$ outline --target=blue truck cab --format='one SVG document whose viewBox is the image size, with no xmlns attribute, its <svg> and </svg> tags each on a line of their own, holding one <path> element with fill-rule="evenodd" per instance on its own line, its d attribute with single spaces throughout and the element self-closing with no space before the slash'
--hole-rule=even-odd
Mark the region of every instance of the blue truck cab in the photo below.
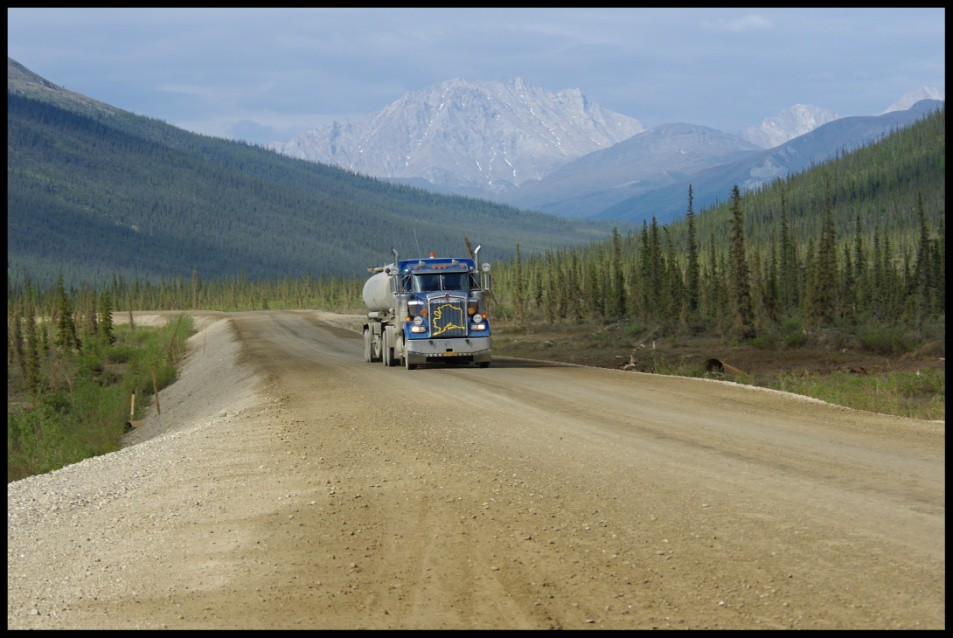
<svg viewBox="0 0 953 638">
<path fill-rule="evenodd" d="M 386 365 L 397 365 L 402 361 L 409 370 L 429 363 L 474 363 L 482 367 L 489 367 L 492 357 L 490 321 L 487 316 L 487 297 L 489 290 L 489 264 L 480 265 L 477 258 L 442 258 L 431 255 L 427 258 L 396 260 L 394 264 L 383 268 L 365 286 L 365 301 L 372 312 L 368 313 L 369 323 L 365 325 L 365 360 L 377 360 L 377 352 Z"/>
</svg>

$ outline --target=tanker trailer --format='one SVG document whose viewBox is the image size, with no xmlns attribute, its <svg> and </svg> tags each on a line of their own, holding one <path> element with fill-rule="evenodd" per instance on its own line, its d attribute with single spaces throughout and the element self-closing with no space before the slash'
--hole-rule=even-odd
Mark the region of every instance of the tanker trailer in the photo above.
<svg viewBox="0 0 953 638">
<path fill-rule="evenodd" d="M 474 363 L 484 368 L 490 365 L 492 356 L 490 323 L 487 317 L 487 301 L 490 285 L 490 263 L 479 264 L 479 245 L 471 258 L 438 258 L 432 252 L 428 258 L 401 260 L 397 251 L 393 249 L 394 263 L 368 269 L 372 274 L 363 287 L 362 295 L 367 311 L 367 322 L 363 325 L 364 359 L 368 362 L 382 362 L 388 367 L 402 364 L 410 371 L 423 364 L 442 363 Z"/>
</svg>

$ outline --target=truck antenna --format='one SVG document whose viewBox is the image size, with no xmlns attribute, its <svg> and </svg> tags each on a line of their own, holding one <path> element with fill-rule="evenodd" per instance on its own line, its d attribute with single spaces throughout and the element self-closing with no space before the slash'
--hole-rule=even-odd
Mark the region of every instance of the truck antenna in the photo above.
<svg viewBox="0 0 953 638">
<path fill-rule="evenodd" d="M 418 258 L 421 258 L 421 253 L 418 239 L 417 238 L 416 229 L 414 228 L 413 230 L 416 244 L 418 252 Z"/>
</svg>

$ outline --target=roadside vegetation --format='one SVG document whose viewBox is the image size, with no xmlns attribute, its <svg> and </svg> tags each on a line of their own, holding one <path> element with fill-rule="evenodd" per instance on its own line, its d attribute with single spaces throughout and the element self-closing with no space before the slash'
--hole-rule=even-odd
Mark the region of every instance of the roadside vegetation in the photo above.
<svg viewBox="0 0 953 638">
<path fill-rule="evenodd" d="M 113 325 L 111 307 L 103 300 L 100 312 L 74 313 L 62 286 L 54 315 L 37 318 L 34 307 L 15 306 L 10 317 L 10 333 L 16 337 L 8 354 L 8 420 L 7 465 L 8 482 L 51 471 L 88 458 L 117 450 L 129 421 L 139 419 L 155 393 L 175 381 L 177 363 L 185 351 L 185 340 L 193 331 L 191 318 L 183 315 L 172 319 L 162 328 L 137 326 L 133 323 Z M 136 397 L 136 415 L 130 415 L 133 392 Z M 78 327 L 74 318 L 82 318 Z"/>
</svg>

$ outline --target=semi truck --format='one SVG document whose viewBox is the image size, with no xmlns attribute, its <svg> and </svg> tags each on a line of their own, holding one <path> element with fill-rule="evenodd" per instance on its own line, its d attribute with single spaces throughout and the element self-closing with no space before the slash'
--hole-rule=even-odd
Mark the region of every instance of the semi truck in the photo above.
<svg viewBox="0 0 953 638">
<path fill-rule="evenodd" d="M 387 265 L 367 268 L 372 275 L 364 284 L 362 295 L 367 311 L 367 320 L 363 327 L 364 358 L 365 362 L 383 362 L 385 366 L 403 366 L 410 371 L 424 364 L 438 363 L 475 364 L 482 368 L 490 367 L 492 356 L 490 323 L 487 314 L 487 299 L 490 287 L 490 263 L 479 263 L 479 246 L 472 251 L 472 257 L 437 257 L 431 252 L 428 258 L 400 259 L 397 250 L 392 248 L 393 262 Z"/>
</svg>

